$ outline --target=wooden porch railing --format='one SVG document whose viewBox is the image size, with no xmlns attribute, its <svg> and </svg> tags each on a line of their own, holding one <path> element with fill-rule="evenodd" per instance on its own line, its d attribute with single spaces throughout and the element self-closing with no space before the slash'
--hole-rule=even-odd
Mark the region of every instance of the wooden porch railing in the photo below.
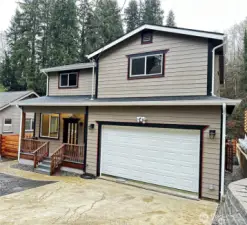
<svg viewBox="0 0 247 225">
<path fill-rule="evenodd" d="M 32 153 L 47 142 L 43 142 L 38 140 L 30 139 L 22 139 L 21 142 L 21 152 L 26 153 Z"/>
<path fill-rule="evenodd" d="M 61 165 L 64 159 L 65 146 L 63 143 L 63 145 L 59 147 L 57 151 L 55 151 L 51 157 L 51 162 L 50 175 L 53 175 L 54 174 L 56 169 L 58 169 Z"/>
<path fill-rule="evenodd" d="M 43 161 L 44 158 L 49 156 L 49 142 L 47 142 L 45 143 L 36 150 L 33 152 L 34 158 L 34 168 L 36 168 L 36 166 L 37 166 L 39 162 Z"/>
<path fill-rule="evenodd" d="M 80 145 L 68 144 L 63 144 L 63 145 L 59 147 L 57 151 L 55 151 L 51 157 L 51 166 L 50 175 L 54 174 L 57 168 L 58 169 L 60 167 L 64 160 L 67 160 L 72 162 L 84 164 L 84 146 Z"/>
<path fill-rule="evenodd" d="M 67 144 L 63 144 L 65 145 L 64 160 L 67 160 L 72 161 L 78 163 L 83 163 L 84 161 L 84 147 L 83 145 Z"/>
</svg>

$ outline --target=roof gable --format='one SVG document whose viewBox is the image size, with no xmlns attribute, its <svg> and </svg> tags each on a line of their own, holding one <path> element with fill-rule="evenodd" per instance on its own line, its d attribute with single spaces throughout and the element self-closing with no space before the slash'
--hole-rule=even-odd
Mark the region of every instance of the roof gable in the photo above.
<svg viewBox="0 0 247 225">
<path fill-rule="evenodd" d="M 107 50 L 120 43 L 138 33 L 143 31 L 144 30 L 150 30 L 163 32 L 191 36 L 204 38 L 209 39 L 213 39 L 223 41 L 224 37 L 224 34 L 222 33 L 211 32 L 205 31 L 188 29 L 182 28 L 162 26 L 152 25 L 148 25 L 146 24 L 126 34 L 112 42 L 97 50 L 89 55 L 88 54 L 88 59 L 90 59 L 99 54 Z"/>
<path fill-rule="evenodd" d="M 29 96 L 33 94 L 37 96 L 38 96 L 35 92 L 31 91 L 18 91 L 14 92 L 0 92 L 0 111 L 8 107 L 9 105 L 10 107 L 10 103 L 12 103 L 16 101 L 20 100 Z"/>
</svg>

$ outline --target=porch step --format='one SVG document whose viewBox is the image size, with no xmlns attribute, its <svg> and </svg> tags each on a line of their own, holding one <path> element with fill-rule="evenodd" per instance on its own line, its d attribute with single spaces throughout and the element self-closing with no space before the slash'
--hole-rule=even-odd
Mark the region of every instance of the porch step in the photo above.
<svg viewBox="0 0 247 225">
<path fill-rule="evenodd" d="M 37 168 L 34 170 L 38 173 L 40 173 L 50 175 L 51 159 L 48 157 L 46 158 L 40 163 L 39 164 Z"/>
<path fill-rule="evenodd" d="M 50 175 L 50 170 L 49 169 L 45 169 L 37 167 L 39 168 L 35 169 L 35 172 L 43 174 Z"/>
</svg>

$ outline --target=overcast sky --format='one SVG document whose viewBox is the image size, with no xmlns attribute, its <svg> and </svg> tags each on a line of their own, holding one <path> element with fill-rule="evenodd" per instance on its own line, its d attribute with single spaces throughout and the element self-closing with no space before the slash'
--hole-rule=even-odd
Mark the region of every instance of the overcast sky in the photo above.
<svg viewBox="0 0 247 225">
<path fill-rule="evenodd" d="M 177 25 L 180 27 L 199 29 L 213 31 L 217 31 L 222 32 L 227 29 L 234 24 L 244 20 L 247 15 L 247 0 L 161 0 L 163 8 L 166 16 L 170 9 L 173 9 L 175 13 Z M 13 16 L 15 12 L 16 4 L 17 0 L 0 0 L 0 30 L 4 30 L 8 28 L 11 17 Z M 120 8 L 123 4 L 125 0 L 118 0 Z M 126 4 L 127 6 L 128 0 Z"/>
</svg>

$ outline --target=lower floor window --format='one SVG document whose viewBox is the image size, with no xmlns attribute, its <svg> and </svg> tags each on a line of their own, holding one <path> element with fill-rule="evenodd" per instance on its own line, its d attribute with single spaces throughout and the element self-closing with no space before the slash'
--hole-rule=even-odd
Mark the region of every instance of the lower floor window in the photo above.
<svg viewBox="0 0 247 225">
<path fill-rule="evenodd" d="M 54 138 L 58 138 L 59 136 L 59 114 L 41 114 L 41 123 L 40 136 L 43 137 Z"/>
<path fill-rule="evenodd" d="M 8 132 L 12 132 L 12 119 L 8 118 L 5 118 L 4 121 L 3 132 L 7 133 Z"/>
<path fill-rule="evenodd" d="M 33 131 L 34 129 L 34 119 L 30 118 L 27 118 L 25 122 L 25 131 Z"/>
</svg>

